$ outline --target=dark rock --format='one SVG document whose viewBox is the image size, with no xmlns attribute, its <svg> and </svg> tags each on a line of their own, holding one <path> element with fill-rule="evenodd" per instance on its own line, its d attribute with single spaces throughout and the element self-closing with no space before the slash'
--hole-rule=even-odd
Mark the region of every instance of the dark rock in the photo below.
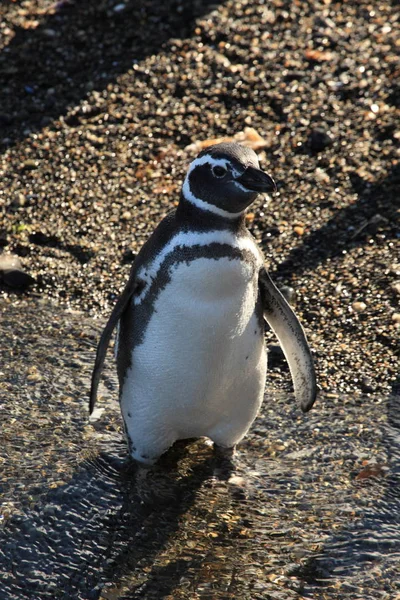
<svg viewBox="0 0 400 600">
<path fill-rule="evenodd" d="M 21 270 L 17 269 L 12 269 L 14 270 L 7 271 L 3 273 L 3 280 L 6 285 L 13 288 L 25 289 L 34 283 L 35 279 L 27 273 Z"/>
<path fill-rule="evenodd" d="M 368 377 L 363 377 L 360 381 L 360 388 L 362 392 L 363 393 L 367 394 L 368 393 L 372 393 L 376 391 L 376 385 L 374 385 L 373 381 Z"/>
<path fill-rule="evenodd" d="M 328 147 L 333 144 L 333 139 L 331 135 L 325 128 L 321 127 L 316 127 L 318 128 L 313 129 L 310 134 L 308 139 L 308 143 L 310 148 L 313 152 L 320 152 Z"/>
<path fill-rule="evenodd" d="M 0 276 L 3 282 L 8 286 L 13 288 L 24 289 L 32 285 L 35 281 L 33 277 L 24 271 L 21 263 L 18 257 L 11 255 L 0 255 Z"/>
<path fill-rule="evenodd" d="M 132 250 L 127 250 L 123 253 L 122 260 L 122 264 L 132 263 L 134 260 L 136 256 L 136 252 L 135 254 Z"/>
</svg>

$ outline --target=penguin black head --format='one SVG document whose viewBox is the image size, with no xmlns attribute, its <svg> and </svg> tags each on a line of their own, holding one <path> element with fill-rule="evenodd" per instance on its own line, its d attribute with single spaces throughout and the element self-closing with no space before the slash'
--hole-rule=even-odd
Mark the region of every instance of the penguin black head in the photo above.
<svg viewBox="0 0 400 600">
<path fill-rule="evenodd" d="M 201 210 L 206 210 L 223 217 L 233 219 L 240 217 L 249 205 L 255 200 L 259 193 L 273 192 L 276 188 L 273 178 L 260 169 L 258 158 L 255 152 L 249 148 L 236 143 L 221 143 L 204 149 L 191 164 L 188 170 L 182 189 L 183 198 Z"/>
</svg>

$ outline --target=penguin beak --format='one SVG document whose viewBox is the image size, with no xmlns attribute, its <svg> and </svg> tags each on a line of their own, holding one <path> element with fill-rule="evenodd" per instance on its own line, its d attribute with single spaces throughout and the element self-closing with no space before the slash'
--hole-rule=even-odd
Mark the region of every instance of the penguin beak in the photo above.
<svg viewBox="0 0 400 600">
<path fill-rule="evenodd" d="M 249 166 L 245 170 L 241 176 L 235 180 L 250 191 L 259 192 L 273 192 L 277 190 L 276 185 L 272 177 L 265 172 L 259 169 Z"/>
</svg>

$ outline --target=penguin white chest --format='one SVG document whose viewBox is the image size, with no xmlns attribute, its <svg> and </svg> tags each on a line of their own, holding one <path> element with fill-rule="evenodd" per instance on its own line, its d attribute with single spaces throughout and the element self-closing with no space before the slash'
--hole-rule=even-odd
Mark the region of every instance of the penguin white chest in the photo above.
<svg viewBox="0 0 400 600">
<path fill-rule="evenodd" d="M 168 283 L 159 292 L 142 342 L 133 349 L 130 368 L 127 373 L 121 395 L 121 405 L 127 434 L 136 450 L 130 452 L 136 459 L 149 461 L 139 456 L 156 457 L 167 449 L 175 440 L 190 437 L 207 436 L 223 446 L 232 446 L 244 436 L 256 415 L 263 396 L 266 370 L 266 357 L 263 334 L 256 312 L 258 292 L 256 265 L 236 258 L 217 258 L 197 258 L 187 263 L 180 262 L 170 267 Z"/>
</svg>

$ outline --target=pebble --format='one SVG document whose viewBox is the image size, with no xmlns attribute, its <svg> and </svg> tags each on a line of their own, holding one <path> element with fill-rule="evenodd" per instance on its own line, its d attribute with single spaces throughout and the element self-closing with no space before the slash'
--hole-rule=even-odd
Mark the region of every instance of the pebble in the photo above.
<svg viewBox="0 0 400 600">
<path fill-rule="evenodd" d="M 312 130 L 309 136 L 308 141 L 310 147 L 313 152 L 321 152 L 331 145 L 332 145 L 333 141 L 332 135 L 323 127 L 319 127 Z"/>
<path fill-rule="evenodd" d="M 352 307 L 355 312 L 362 312 L 366 310 L 367 306 L 364 302 L 360 301 L 357 301 L 352 303 Z"/>
<path fill-rule="evenodd" d="M 376 383 L 374 383 L 372 379 L 368 377 L 362 377 L 360 381 L 360 388 L 362 392 L 363 393 L 367 394 L 368 393 L 374 393 L 376 390 Z"/>
<path fill-rule="evenodd" d="M 318 167 L 315 171 L 315 177 L 318 182 L 323 183 L 328 183 L 330 182 L 330 178 L 328 174 L 322 169 Z"/>
<path fill-rule="evenodd" d="M 102 416 L 104 414 L 105 410 L 102 406 L 102 408 L 96 407 L 93 411 L 89 417 L 89 422 L 92 423 L 99 420 Z"/>
<path fill-rule="evenodd" d="M 35 282 L 34 278 L 24 271 L 20 260 L 17 256 L 6 254 L 0 255 L 0 279 L 8 286 L 14 288 L 25 289 Z"/>
<path fill-rule="evenodd" d="M 29 159 L 25 161 L 24 161 L 22 165 L 22 168 L 26 170 L 33 170 L 38 168 L 39 166 L 39 160 Z"/>
<path fill-rule="evenodd" d="M 295 226 L 293 229 L 295 233 L 299 236 L 303 236 L 305 231 L 304 227 L 300 226 Z"/>
</svg>

